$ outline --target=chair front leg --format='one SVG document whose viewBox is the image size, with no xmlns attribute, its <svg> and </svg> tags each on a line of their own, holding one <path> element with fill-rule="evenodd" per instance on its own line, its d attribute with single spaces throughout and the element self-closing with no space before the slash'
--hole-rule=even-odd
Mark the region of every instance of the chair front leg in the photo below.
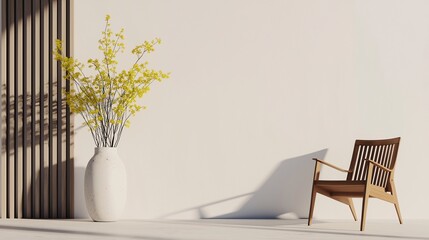
<svg viewBox="0 0 429 240">
<path fill-rule="evenodd" d="M 362 202 L 362 211 L 361 224 L 360 231 L 364 231 L 365 230 L 366 216 L 368 202 L 369 196 L 369 190 L 372 179 L 374 165 L 370 162 L 369 162 L 367 166 L 367 175 L 365 187 L 364 194 Z"/>
<path fill-rule="evenodd" d="M 394 205 L 396 210 L 399 221 L 400 225 L 401 224 L 403 223 L 400 210 L 399 205 L 396 189 L 393 179 L 392 179 L 391 178 L 390 183 L 392 194 L 393 196 L 395 201 Z M 393 176 L 391 177 L 393 178 Z"/>
<path fill-rule="evenodd" d="M 320 163 L 316 161 L 315 163 L 315 167 L 314 171 L 313 180 L 312 190 L 311 197 L 309 214 L 308 219 L 308 226 L 310 226 L 312 222 L 313 213 L 314 211 L 314 207 L 316 198 L 317 190 L 316 192 L 315 180 L 316 182 L 319 178 L 320 174 L 321 165 Z"/>
</svg>

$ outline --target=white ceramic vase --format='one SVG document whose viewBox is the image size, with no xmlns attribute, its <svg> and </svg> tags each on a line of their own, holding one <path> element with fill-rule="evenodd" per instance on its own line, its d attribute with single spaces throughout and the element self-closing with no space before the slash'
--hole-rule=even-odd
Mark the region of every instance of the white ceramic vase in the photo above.
<svg viewBox="0 0 429 240">
<path fill-rule="evenodd" d="M 95 153 L 88 163 L 85 173 L 84 186 L 86 205 L 90 217 L 95 221 L 117 221 L 121 215 L 125 206 L 126 198 L 126 173 L 124 165 L 117 152 L 117 148 L 104 147 L 95 148 Z"/>
</svg>

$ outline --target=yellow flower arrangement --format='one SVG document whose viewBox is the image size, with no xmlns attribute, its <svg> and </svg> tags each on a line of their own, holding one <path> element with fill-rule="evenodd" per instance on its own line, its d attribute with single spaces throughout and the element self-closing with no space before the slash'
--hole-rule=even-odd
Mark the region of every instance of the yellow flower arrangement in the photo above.
<svg viewBox="0 0 429 240">
<path fill-rule="evenodd" d="M 124 52 L 125 48 L 124 42 L 124 28 L 114 34 L 110 26 L 110 16 L 106 15 L 105 21 L 106 23 L 105 28 L 99 41 L 99 49 L 103 54 L 102 59 L 88 59 L 87 63 L 89 68 L 94 69 L 95 75 L 85 75 L 84 71 L 85 65 L 73 57 L 68 57 L 63 55 L 61 40 L 57 40 L 54 55 L 55 59 L 61 63 L 62 68 L 65 72 L 64 78 L 72 83 L 71 91 L 63 91 L 66 97 L 66 101 L 72 112 L 80 114 L 83 118 L 91 133 L 97 147 L 117 147 L 124 128 L 130 125 L 129 119 L 144 107 L 138 105 L 137 100 L 145 95 L 150 89 L 150 85 L 155 81 L 159 82 L 170 77 L 170 73 L 166 73 L 160 70 L 155 70 L 148 68 L 148 62 L 141 62 L 144 55 L 153 52 L 155 45 L 161 44 L 161 40 L 157 38 L 151 41 L 146 41 L 132 49 L 131 53 L 136 56 L 136 60 L 132 66 L 127 70 L 118 71 L 116 57 L 119 52 Z"/>
</svg>

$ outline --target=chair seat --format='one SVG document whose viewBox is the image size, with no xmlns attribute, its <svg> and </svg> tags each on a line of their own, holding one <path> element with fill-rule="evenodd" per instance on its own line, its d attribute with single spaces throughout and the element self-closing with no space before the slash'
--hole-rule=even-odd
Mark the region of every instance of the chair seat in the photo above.
<svg viewBox="0 0 429 240">
<path fill-rule="evenodd" d="M 322 193 L 325 192 L 330 195 L 332 196 L 351 195 L 358 196 L 362 196 L 365 189 L 365 181 L 349 181 L 343 180 L 345 181 L 339 180 L 319 180 L 314 182 L 315 186 L 317 186 L 317 191 Z"/>
</svg>

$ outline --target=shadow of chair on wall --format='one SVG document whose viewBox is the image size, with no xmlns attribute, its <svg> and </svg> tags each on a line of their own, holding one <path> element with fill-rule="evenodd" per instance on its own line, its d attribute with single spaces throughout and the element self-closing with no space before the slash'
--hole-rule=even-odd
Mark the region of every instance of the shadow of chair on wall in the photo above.
<svg viewBox="0 0 429 240">
<path fill-rule="evenodd" d="M 193 212 L 197 214 L 200 219 L 258 219 L 293 218 L 307 218 L 309 205 L 314 168 L 314 162 L 310 159 L 315 158 L 324 159 L 328 150 L 326 149 L 291 158 L 281 161 L 270 175 L 260 186 L 256 191 L 235 196 L 170 213 L 162 216 L 159 218 L 166 218 L 173 217 L 186 212 Z M 249 198 L 236 210 L 228 213 L 213 216 L 207 216 L 205 209 L 214 206 L 236 200 L 245 197 Z"/>
</svg>

